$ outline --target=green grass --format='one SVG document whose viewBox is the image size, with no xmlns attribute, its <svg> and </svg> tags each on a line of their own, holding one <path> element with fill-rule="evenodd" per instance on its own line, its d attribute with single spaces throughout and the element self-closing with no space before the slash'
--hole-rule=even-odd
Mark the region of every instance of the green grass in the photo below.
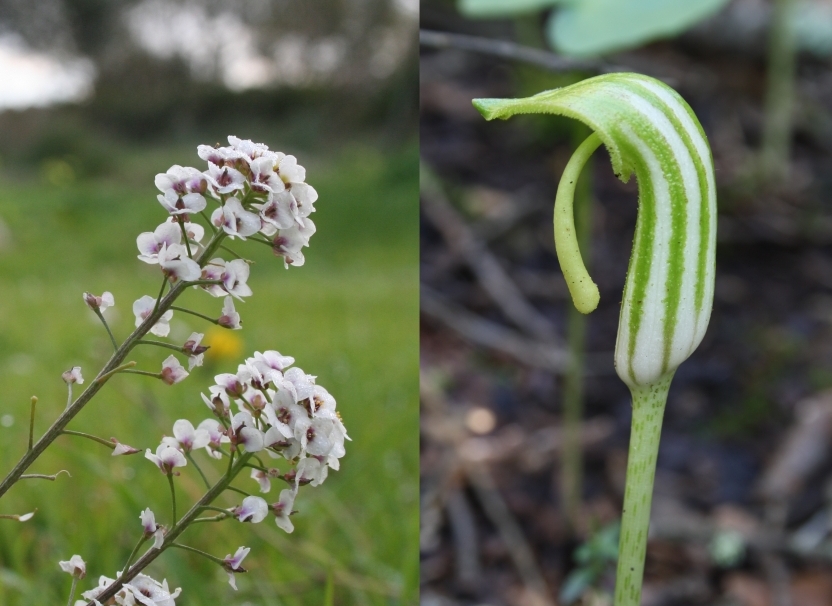
<svg viewBox="0 0 832 606">
<path fill-rule="evenodd" d="M 318 228 L 303 267 L 286 270 L 264 245 L 233 243 L 237 252 L 254 261 L 250 283 L 255 295 L 237 307 L 244 320 L 241 357 L 215 359 L 172 388 L 144 376 L 116 376 L 69 426 L 140 447 L 154 447 L 178 417 L 197 422 L 210 415 L 198 395 L 210 386 L 214 374 L 230 371 L 255 350 L 274 349 L 291 356 L 334 395 L 351 437 L 341 468 L 320 487 L 302 489 L 295 505 L 295 533 L 286 536 L 270 519 L 256 526 L 232 521 L 189 528 L 181 541 L 222 557 L 244 544 L 253 548 L 245 563 L 250 574 L 238 575 L 239 592 L 232 592 L 220 567 L 195 555 L 175 550 L 164 553 L 147 571 L 184 590 L 179 603 L 191 605 L 238 604 L 289 605 L 330 603 L 339 604 L 416 604 L 418 585 L 418 428 L 417 383 L 418 311 L 417 154 L 415 142 L 394 152 L 352 147 L 335 155 L 298 154 L 320 196 L 314 219 Z M 144 294 L 156 295 L 161 282 L 158 270 L 136 260 L 135 236 L 165 220 L 156 199 L 152 176 L 174 163 L 199 166 L 194 147 L 134 151 L 112 160 L 119 168 L 105 179 L 50 185 L 45 179 L 13 180 L 7 176 L 0 183 L 0 216 L 12 237 L 0 250 L 0 421 L 14 421 L 9 428 L 0 423 L 0 474 L 5 474 L 26 448 L 29 396 L 38 395 L 36 434 L 42 433 L 65 406 L 66 392 L 60 374 L 78 364 L 89 380 L 106 360 L 112 348 L 105 332 L 82 302 L 81 292 L 112 291 L 117 305 L 106 313 L 118 339 L 133 330 L 132 302 Z M 140 534 L 139 512 L 149 505 L 161 523 L 170 521 L 167 481 L 143 455 L 115 458 L 95 443 L 65 435 L 30 470 L 41 473 L 69 470 L 55 482 L 30 480 L 15 486 L 0 502 L 0 513 L 39 512 L 29 523 L 0 520 L 0 605 L 64 604 L 71 581 L 56 563 L 78 552 L 88 563 L 88 578 L 79 584 L 81 591 L 96 585 L 98 574 L 116 575 Z M 201 494 L 199 476 L 188 466 L 177 481 L 180 512 Z M 179 303 L 215 316 L 222 302 L 197 291 L 186 293 Z M 141 368 L 157 371 L 168 351 L 143 346 L 131 354 Z M 178 312 L 172 323 L 171 342 L 208 327 Z M 231 507 L 243 497 L 227 492 L 218 504 Z M 235 484 L 254 493 L 255 482 L 242 476 Z M 208 457 L 196 454 L 203 469 L 216 476 Z"/>
</svg>

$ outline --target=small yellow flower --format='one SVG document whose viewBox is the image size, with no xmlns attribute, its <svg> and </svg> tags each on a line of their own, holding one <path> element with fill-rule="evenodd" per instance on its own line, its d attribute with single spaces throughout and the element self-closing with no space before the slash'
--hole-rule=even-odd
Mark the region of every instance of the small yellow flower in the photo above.
<svg viewBox="0 0 832 606">
<path fill-rule="evenodd" d="M 237 334 L 224 328 L 216 327 L 212 327 L 207 330 L 203 344 L 210 347 L 205 354 L 211 361 L 235 360 L 241 356 L 243 348 L 243 341 Z"/>
</svg>

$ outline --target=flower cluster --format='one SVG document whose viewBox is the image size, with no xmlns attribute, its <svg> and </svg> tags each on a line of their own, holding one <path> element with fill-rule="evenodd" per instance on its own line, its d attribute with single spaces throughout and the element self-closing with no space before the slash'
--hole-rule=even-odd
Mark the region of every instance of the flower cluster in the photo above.
<svg viewBox="0 0 832 606">
<path fill-rule="evenodd" d="M 115 304 L 112 293 L 83 293 L 84 302 L 104 324 L 118 357 L 139 344 L 165 347 L 189 358 L 187 370 L 174 354 L 166 357 L 158 373 L 133 368 L 135 361 L 119 365 L 96 377 L 98 384 L 118 372 L 145 374 L 172 385 L 184 380 L 195 366 L 201 366 L 207 346 L 201 344 L 205 334 L 193 332 L 181 346 L 143 338 L 149 333 L 167 338 L 174 311 L 188 313 L 230 330 L 243 327 L 234 303 L 252 295 L 249 262 L 221 244 L 226 239 L 252 240 L 268 245 L 287 267 L 304 265 L 303 251 L 316 229 L 310 217 L 318 194 L 306 181 L 306 172 L 293 156 L 269 150 L 267 146 L 230 136 L 228 147 L 198 146 L 198 156 L 207 162 L 207 170 L 176 165 L 156 176 L 157 199 L 169 216 L 165 222 L 137 237 L 138 260 L 159 267 L 164 279 L 158 296 L 144 295 L 133 303 L 136 331 L 119 346 L 102 313 Z M 197 510 L 220 511 L 210 521 L 236 518 L 242 522 L 261 522 L 272 512 L 278 526 L 287 532 L 294 531 L 290 516 L 300 485 L 321 485 L 331 468 L 337 470 L 349 437 L 337 411 L 334 398 L 309 375 L 293 365 L 294 360 L 275 351 L 257 352 L 238 366 L 236 373 L 219 374 L 203 399 L 214 416 L 196 424 L 180 418 L 154 451 L 147 449 L 145 455 L 167 478 L 171 493 L 172 523 L 163 526 L 148 507 L 141 512 L 142 536 L 125 568 L 133 578 L 121 586 L 120 581 L 101 576 L 97 587 L 81 594 L 87 600 L 127 606 L 173 606 L 180 592 L 145 575 L 131 563 L 141 546 L 152 539 L 152 549 L 163 551 L 172 545 L 200 553 L 222 567 L 229 576 L 229 584 L 236 590 L 235 573 L 246 572 L 241 563 L 251 550 L 243 546 L 222 559 L 166 539 L 177 535 L 195 519 L 178 519 L 174 480 L 189 463 L 211 487 L 193 453 L 204 449 L 210 460 L 230 459 L 214 488 L 238 490 L 229 484 L 245 469 L 263 494 L 270 492 L 272 480 L 282 480 L 286 486 L 271 505 L 261 496 L 246 496 L 237 507 L 223 509 L 210 505 L 218 493 L 209 489 Z M 188 285 L 224 300 L 220 317 L 211 317 L 172 304 Z M 74 577 L 70 600 L 74 597 L 75 583 L 86 575 L 86 566 L 79 555 L 58 565 Z M 68 388 L 68 408 L 73 405 L 72 386 L 85 383 L 79 366 L 62 374 Z M 109 442 L 96 436 L 87 436 L 112 448 L 114 455 L 129 455 L 140 451 L 113 438 Z M 263 452 L 281 461 L 282 469 L 264 464 Z M 229 261 L 220 256 L 222 249 L 235 256 Z M 210 200 L 216 207 L 206 212 Z"/>
<path fill-rule="evenodd" d="M 165 579 L 160 583 L 149 576 L 139 573 L 135 578 L 124 584 L 114 597 L 114 603 L 123 606 L 175 606 L 175 600 L 181 592 L 181 587 L 171 592 Z M 115 580 L 102 575 L 96 588 L 82 593 L 85 600 L 76 602 L 74 606 L 81 606 L 87 604 L 87 600 L 91 600 L 97 604 L 101 604 L 97 599 Z M 116 576 L 122 575 L 120 570 Z"/>
<path fill-rule="evenodd" d="M 304 265 L 303 247 L 308 246 L 315 227 L 309 216 L 313 211 L 318 192 L 305 182 L 306 172 L 293 156 L 269 150 L 266 145 L 229 136 L 227 147 L 198 146 L 198 155 L 209 164 L 207 170 L 175 165 L 154 179 L 160 193 L 156 198 L 169 214 L 169 219 L 151 232 L 144 232 L 137 237 L 138 259 L 150 265 L 157 265 L 169 283 L 190 282 L 215 297 L 224 297 L 222 313 L 213 323 L 229 329 L 240 329 L 243 325 L 232 300 L 252 296 L 252 290 L 247 284 L 250 273 L 249 262 L 239 258 L 228 261 L 215 255 L 221 237 L 245 239 L 252 237 L 271 246 L 275 254 L 283 258 L 285 267 Z M 156 312 L 160 297 L 145 295 L 134 302 L 133 311 L 137 328 Z M 159 376 L 169 385 L 184 380 L 188 373 L 168 358 Z M 169 309 L 155 316 L 156 321 L 148 330 L 155 335 L 165 338 L 170 332 L 170 323 L 174 312 Z M 189 355 L 189 370 L 203 363 L 198 340 L 192 345 L 193 334 L 181 351 Z M 85 302 L 96 311 L 101 311 L 114 304 L 110 292 L 98 297 L 86 293 Z M 215 236 L 205 243 L 205 227 L 191 220 L 196 213 L 208 221 Z M 209 198 L 218 204 L 209 218 L 205 213 Z"/>
<path fill-rule="evenodd" d="M 155 182 L 159 191 L 158 200 L 171 216 L 171 222 L 180 224 L 179 230 L 198 247 L 203 234 L 201 228 L 191 235 L 189 228 L 199 227 L 188 223 L 189 214 L 203 213 L 207 205 L 206 195 L 218 201 L 219 205 L 209 217 L 213 227 L 223 230 L 229 237 L 245 239 L 258 233 L 273 239 L 274 253 L 283 257 L 285 264 L 303 265 L 304 257 L 301 251 L 315 231 L 314 223 L 309 218 L 318 196 L 314 188 L 305 183 L 306 172 L 293 156 L 269 150 L 266 145 L 228 136 L 229 146 L 216 148 L 205 145 L 198 146 L 198 155 L 208 163 L 208 169 L 202 172 L 195 168 L 175 165 L 165 173 L 157 175 Z M 173 230 L 162 225 L 153 233 L 142 234 L 139 239 L 140 259 L 148 263 L 167 263 L 171 266 L 163 269 L 177 276 L 192 269 L 184 266 L 184 250 L 179 237 Z"/>
<path fill-rule="evenodd" d="M 217 419 L 205 419 L 196 427 L 186 419 L 175 421 L 173 435 L 164 437 L 154 453 L 148 448 L 145 456 L 155 464 L 162 473 L 177 475 L 175 469 L 187 465 L 187 456 L 195 450 L 204 449 L 210 457 L 218 459 L 226 455 L 265 452 L 273 458 L 282 458 L 289 462 L 290 469 L 284 471 L 251 463 L 251 478 L 256 480 L 262 493 L 271 492 L 271 479 L 281 479 L 289 485 L 271 506 L 259 496 L 248 496 L 231 513 L 241 522 L 261 522 L 271 511 L 275 516 L 277 525 L 289 533 L 294 527 L 289 518 L 299 486 L 307 484 L 318 486 L 326 479 L 329 469 L 339 469 L 339 459 L 345 455 L 344 443 L 349 437 L 337 411 L 335 400 L 325 388 L 315 383 L 315 377 L 292 365 L 295 359 L 275 351 L 257 352 L 238 366 L 237 372 L 217 375 L 208 395 L 202 394 L 202 399 Z"/>
</svg>

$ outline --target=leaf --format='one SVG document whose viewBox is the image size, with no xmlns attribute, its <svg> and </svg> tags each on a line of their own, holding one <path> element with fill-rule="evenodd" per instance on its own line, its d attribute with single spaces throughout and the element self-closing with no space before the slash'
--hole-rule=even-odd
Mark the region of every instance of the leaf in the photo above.
<svg viewBox="0 0 832 606">
<path fill-rule="evenodd" d="M 571 604 L 581 597 L 584 593 L 592 584 L 595 580 L 597 575 L 595 571 L 589 568 L 577 568 L 572 571 L 564 581 L 559 594 L 559 600 L 565 606 Z"/>
<path fill-rule="evenodd" d="M 728 0 L 578 0 L 553 12 L 546 25 L 546 36 L 551 46 L 563 54 L 579 56 L 600 55 L 638 46 L 657 39 L 674 36 L 720 10 Z"/>
<path fill-rule="evenodd" d="M 483 18 L 481 19 L 508 17 L 532 13 L 549 8 L 560 3 L 560 0 L 458 0 L 457 7 L 461 14 L 469 18 Z"/>
</svg>

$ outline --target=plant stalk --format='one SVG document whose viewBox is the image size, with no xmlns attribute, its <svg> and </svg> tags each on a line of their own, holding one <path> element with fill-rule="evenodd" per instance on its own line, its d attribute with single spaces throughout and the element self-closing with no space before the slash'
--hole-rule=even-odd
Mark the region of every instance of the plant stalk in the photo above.
<svg viewBox="0 0 832 606">
<path fill-rule="evenodd" d="M 197 519 L 201 511 L 222 493 L 250 458 L 251 454 L 246 453 L 241 455 L 233 469 L 232 474 L 222 476 L 191 508 L 170 530 L 165 537 L 164 543 L 160 549 L 151 549 L 141 556 L 134 565 L 124 572 L 122 576 L 113 583 L 96 598 L 100 603 L 104 604 L 120 590 L 124 583 L 128 582 L 134 578 L 163 552 L 166 548 L 171 546 L 187 527 Z M 90 599 L 85 606 L 95 606 L 95 602 Z"/>
<path fill-rule="evenodd" d="M 188 287 L 188 283 L 179 282 L 162 298 L 156 310 L 145 319 L 121 345 L 87 388 L 55 421 L 46 432 L 21 458 L 11 471 L 0 482 L 0 499 L 19 478 L 63 431 L 70 422 L 98 392 L 106 382 L 107 378 L 119 367 L 138 340 L 145 336 L 158 321 L 162 314 L 169 309 L 180 294 Z M 214 253 L 226 236 L 225 232 L 221 231 L 214 235 L 197 262 L 202 266 Z"/>
<path fill-rule="evenodd" d="M 672 371 L 652 385 L 630 387 L 633 400 L 633 415 L 628 458 L 615 591 L 615 606 L 639 606 L 641 593 L 654 480 L 663 417 L 667 395 L 673 375 Z"/>
</svg>

